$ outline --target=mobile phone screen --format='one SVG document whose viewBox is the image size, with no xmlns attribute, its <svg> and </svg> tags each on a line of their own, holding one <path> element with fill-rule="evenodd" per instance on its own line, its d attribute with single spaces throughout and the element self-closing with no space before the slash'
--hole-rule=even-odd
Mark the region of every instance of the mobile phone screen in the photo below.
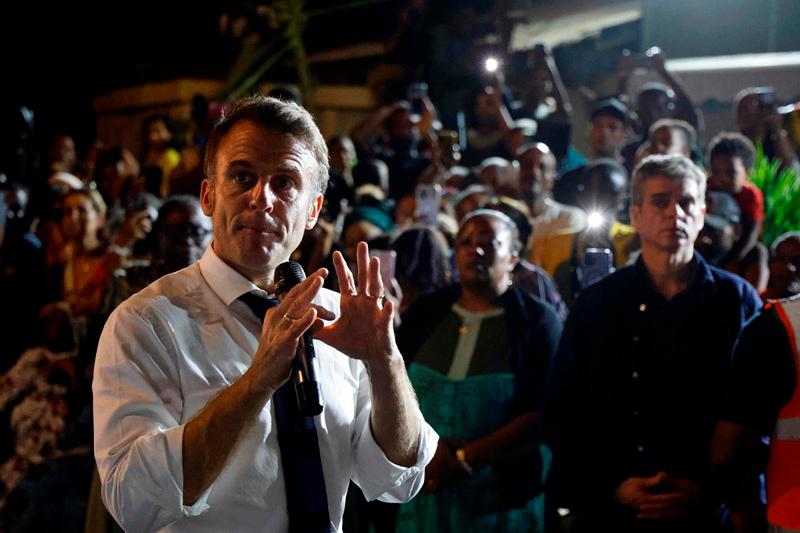
<svg viewBox="0 0 800 533">
<path fill-rule="evenodd" d="M 441 188 L 437 185 L 421 184 L 416 187 L 415 194 L 416 205 L 415 212 L 416 217 L 419 221 L 427 224 L 436 225 L 441 195 Z"/>
<path fill-rule="evenodd" d="M 383 284 L 385 288 L 390 288 L 392 285 L 392 280 L 395 276 L 396 254 L 395 250 L 371 250 L 371 255 L 378 257 L 380 261 L 380 272 Z"/>
<path fill-rule="evenodd" d="M 611 249 L 606 248 L 590 248 L 585 251 L 581 264 L 581 270 L 580 285 L 582 289 L 587 287 L 601 280 L 614 271 Z"/>
</svg>

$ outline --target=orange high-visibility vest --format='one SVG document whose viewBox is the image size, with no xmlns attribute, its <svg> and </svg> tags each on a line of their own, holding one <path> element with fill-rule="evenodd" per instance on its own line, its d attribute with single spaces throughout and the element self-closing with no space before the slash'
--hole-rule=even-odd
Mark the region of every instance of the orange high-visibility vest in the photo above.
<svg viewBox="0 0 800 533">
<path fill-rule="evenodd" d="M 767 521 L 779 531 L 800 531 L 800 345 L 800 296 L 791 299 L 772 302 L 766 308 L 773 307 L 786 330 L 792 347 L 795 371 L 797 378 L 794 392 L 790 400 L 780 410 L 770 445 L 770 457 L 766 472 L 767 488 Z"/>
</svg>

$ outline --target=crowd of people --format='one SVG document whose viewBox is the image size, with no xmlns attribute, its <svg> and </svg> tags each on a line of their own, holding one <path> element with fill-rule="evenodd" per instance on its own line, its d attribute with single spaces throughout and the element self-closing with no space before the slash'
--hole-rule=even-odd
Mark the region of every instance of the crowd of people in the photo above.
<svg viewBox="0 0 800 533">
<path fill-rule="evenodd" d="M 759 147 L 784 168 L 798 170 L 798 153 L 763 88 L 744 88 L 735 99 L 738 129 L 705 139 L 702 114 L 656 52 L 651 65 L 664 82 L 645 85 L 633 100 L 626 97 L 629 71 L 623 61 L 619 93 L 593 102 L 588 128 L 572 122 L 572 107 L 549 49 L 533 49 L 525 90 L 513 92 L 497 77 L 471 94 L 465 135 L 446 129 L 433 101 L 423 92 L 381 107 L 354 129 L 328 138 L 329 177 L 319 219 L 291 256 L 310 273 L 324 267 L 333 273 L 338 253 L 355 272 L 363 240 L 380 259 L 384 296 L 393 302 L 395 334 L 423 415 L 440 437 L 420 495 L 406 504 L 367 504 L 353 485 L 344 514 L 345 529 L 395 531 L 716 531 L 724 520 L 744 529 L 765 521 L 758 491 L 765 460 L 758 436 L 771 433 L 777 419 L 796 419 L 778 411 L 795 397 L 796 349 L 781 326 L 781 305 L 761 309 L 763 301 L 800 294 L 800 231 L 789 231 L 768 246 L 760 240 L 765 213 L 764 194 L 748 180 Z M 174 150 L 169 119 L 155 114 L 144 123 L 142 154 L 97 142 L 81 161 L 68 134 L 55 137 L 37 174 L 2 183 L 4 222 L 0 236 L 0 297 L 7 334 L 0 348 L 0 514 L 4 531 L 33 530 L 57 522 L 80 531 L 85 521 L 106 532 L 115 526 L 98 505 L 100 491 L 92 456 L 92 375 L 101 330 L 115 307 L 159 278 L 197 263 L 214 238 L 208 206 L 198 200 L 211 121 L 201 109 L 185 150 Z M 580 155 L 571 138 L 586 130 L 592 152 Z M 327 276 L 324 286 L 341 291 L 339 277 Z M 783 478 L 775 490 L 799 490 Z M 769 517 L 777 523 L 797 510 Z"/>
</svg>

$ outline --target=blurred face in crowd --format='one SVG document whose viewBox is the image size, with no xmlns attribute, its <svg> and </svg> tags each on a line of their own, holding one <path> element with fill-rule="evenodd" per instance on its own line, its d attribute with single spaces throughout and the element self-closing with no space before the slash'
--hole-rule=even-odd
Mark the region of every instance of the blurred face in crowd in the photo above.
<svg viewBox="0 0 800 533">
<path fill-rule="evenodd" d="M 476 192 L 465 197 L 455 206 L 456 216 L 459 222 L 465 218 L 467 214 L 485 205 L 489 198 L 487 194 L 482 192 Z"/>
<path fill-rule="evenodd" d="M 329 154 L 331 167 L 342 173 L 346 173 L 352 170 L 356 156 L 356 152 L 352 141 L 348 138 L 344 137 L 331 144 Z"/>
<path fill-rule="evenodd" d="M 769 282 L 769 291 L 774 298 L 793 296 L 800 293 L 800 236 L 793 235 L 785 238 L 776 246 L 769 262 L 770 277 Z"/>
<path fill-rule="evenodd" d="M 180 205 L 169 211 L 158 221 L 157 242 L 157 254 L 159 258 L 170 272 L 184 268 L 198 261 L 202 256 L 212 237 L 212 221 L 204 214 L 199 206 L 185 205 Z"/>
<path fill-rule="evenodd" d="M 513 249 L 513 232 L 502 220 L 489 216 L 478 216 L 467 221 L 460 229 L 456 237 L 455 252 L 456 265 L 460 281 L 464 287 L 484 292 L 488 289 L 495 295 L 500 295 L 508 288 L 513 270 L 518 260 L 518 255 Z"/>
<path fill-rule="evenodd" d="M 356 252 L 358 243 L 362 241 L 368 242 L 382 235 L 383 231 L 377 226 L 365 220 L 360 220 L 349 225 L 345 230 L 342 237 L 343 245 L 344 249 L 343 254 L 355 273 L 356 263 Z"/>
<path fill-rule="evenodd" d="M 695 246 L 696 250 L 709 262 L 716 265 L 732 249 L 737 237 L 736 225 L 728 224 L 721 228 L 712 226 L 706 223 L 700 232 Z"/>
<path fill-rule="evenodd" d="M 387 120 L 387 129 L 390 143 L 394 149 L 409 149 L 417 135 L 415 123 L 412 119 L 410 110 L 403 108 L 397 108 L 392 113 Z"/>
<path fill-rule="evenodd" d="M 706 211 L 704 198 L 700 197 L 698 183 L 690 178 L 674 179 L 655 175 L 643 182 L 641 205 L 631 205 L 631 222 L 640 235 L 643 252 L 660 252 L 672 255 L 680 253 L 690 255 L 698 235 L 703 226 Z"/>
<path fill-rule="evenodd" d="M 49 155 L 51 161 L 62 163 L 67 170 L 76 164 L 77 158 L 77 154 L 74 141 L 69 135 L 59 135 L 52 144 Z"/>
<path fill-rule="evenodd" d="M 98 211 L 88 195 L 80 192 L 76 192 L 67 195 L 63 200 L 62 209 L 62 222 L 61 227 L 64 238 L 68 241 L 83 241 L 84 239 L 96 237 L 98 232 L 103 226 L 103 217 Z"/>
<path fill-rule="evenodd" d="M 497 194 L 517 198 L 519 195 L 519 188 L 517 180 L 517 173 L 516 169 L 512 164 L 489 164 L 482 169 L 479 176 L 482 184 L 492 189 Z"/>
<path fill-rule="evenodd" d="M 548 72 L 546 69 L 540 68 L 541 69 L 536 69 L 531 72 L 531 96 L 534 102 L 540 103 L 553 92 L 553 85 Z"/>
<path fill-rule="evenodd" d="M 736 194 L 740 192 L 748 176 L 748 172 L 741 158 L 724 155 L 717 155 L 710 158 L 708 182 L 709 189 L 726 192 L 732 194 Z"/>
<path fill-rule="evenodd" d="M 679 129 L 666 126 L 658 129 L 654 132 L 650 140 L 650 155 L 655 154 L 664 155 L 675 154 L 689 157 L 691 154 L 685 135 Z"/>
<path fill-rule="evenodd" d="M 496 125 L 495 110 L 496 107 L 494 94 L 492 88 L 486 88 L 477 95 L 475 101 L 475 116 L 479 125 L 488 127 Z"/>
<path fill-rule="evenodd" d="M 556 171 L 555 159 L 547 146 L 540 143 L 518 155 L 520 187 L 524 199 L 530 203 L 534 202 L 551 191 L 555 183 Z"/>
<path fill-rule="evenodd" d="M 609 115 L 597 115 L 591 124 L 590 131 L 590 142 L 594 157 L 606 157 L 615 158 L 619 149 L 628 138 L 628 133 L 623 122 L 617 118 Z"/>
<path fill-rule="evenodd" d="M 318 191 L 317 179 L 319 168 L 311 149 L 291 135 L 263 127 L 245 119 L 233 125 L 220 143 L 215 162 L 215 178 L 203 180 L 201 188 L 201 202 L 204 213 L 212 218 L 214 237 L 212 248 L 220 258 L 253 282 L 261 281 L 272 274 L 279 264 L 286 261 L 301 242 L 305 230 L 313 228 L 322 206 L 323 196 Z"/>
<path fill-rule="evenodd" d="M 172 139 L 172 135 L 167 126 L 162 120 L 154 120 L 148 125 L 147 138 L 149 147 L 166 147 Z"/>
<path fill-rule="evenodd" d="M 750 138 L 761 137 L 765 119 L 774 111 L 773 107 L 763 105 L 759 94 L 752 94 L 742 98 L 737 106 L 737 123 L 742 133 Z"/>
<path fill-rule="evenodd" d="M 649 127 L 657 121 L 664 118 L 670 118 L 674 115 L 675 105 L 674 100 L 664 91 L 655 89 L 651 89 L 641 93 L 637 99 L 637 113 L 642 125 L 642 129 L 646 131 Z"/>
</svg>

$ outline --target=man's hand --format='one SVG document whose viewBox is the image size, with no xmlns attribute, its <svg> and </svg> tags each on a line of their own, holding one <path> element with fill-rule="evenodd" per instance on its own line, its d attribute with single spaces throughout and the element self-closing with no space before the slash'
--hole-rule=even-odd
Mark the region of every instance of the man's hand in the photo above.
<svg viewBox="0 0 800 533">
<path fill-rule="evenodd" d="M 267 312 L 264 318 L 260 341 L 251 366 L 247 372 L 261 390 L 266 392 L 270 395 L 288 380 L 300 338 L 307 330 L 321 329 L 322 323 L 318 316 L 325 319 L 332 319 L 334 314 L 312 303 L 313 298 L 317 295 L 327 274 L 327 269 L 319 269 L 289 291 L 283 298 L 280 304 Z"/>
<path fill-rule="evenodd" d="M 700 502 L 701 498 L 700 490 L 695 483 L 688 479 L 671 477 L 663 471 L 654 476 L 645 478 L 639 477 L 631 477 L 624 481 L 615 491 L 614 496 L 617 501 L 637 511 L 637 518 L 645 520 L 656 519 L 678 518 L 685 515 Z"/>
<path fill-rule="evenodd" d="M 341 252 L 334 252 L 333 258 L 341 293 L 341 315 L 337 321 L 321 330 L 315 337 L 351 357 L 362 360 L 366 364 L 375 361 L 387 361 L 398 353 L 396 346 L 392 324 L 394 305 L 391 300 L 384 301 L 385 294 L 380 272 L 380 260 L 376 257 L 370 258 L 367 243 L 359 242 L 357 250 L 357 284 Z"/>
</svg>

